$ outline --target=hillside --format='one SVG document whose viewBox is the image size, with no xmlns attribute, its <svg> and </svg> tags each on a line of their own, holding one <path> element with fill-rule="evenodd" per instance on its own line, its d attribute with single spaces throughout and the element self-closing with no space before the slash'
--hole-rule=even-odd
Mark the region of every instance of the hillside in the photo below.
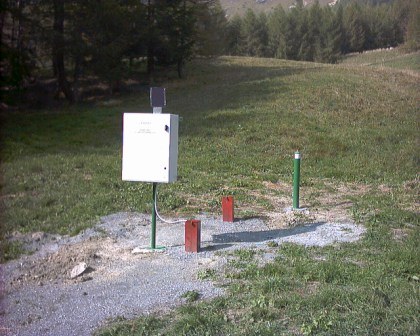
<svg viewBox="0 0 420 336">
<path fill-rule="evenodd" d="M 289 180 L 290 171 L 289 156 L 298 148 L 305 153 L 305 177 L 310 179 L 329 178 L 352 182 L 392 183 L 411 180 L 418 170 L 417 161 L 417 116 L 418 83 L 417 74 L 418 54 L 404 56 L 393 50 L 352 56 L 339 66 L 261 58 L 227 57 L 210 60 L 197 60 L 188 65 L 188 76 L 186 80 L 174 80 L 175 74 L 157 80 L 168 89 L 168 112 L 182 115 L 184 121 L 180 124 L 180 181 L 163 190 L 163 209 L 217 212 L 221 189 L 226 188 L 235 192 L 243 215 L 258 215 L 268 203 L 255 193 L 263 181 Z M 89 226 L 92 218 L 117 211 L 134 209 L 144 212 L 150 210 L 148 186 L 139 184 L 134 189 L 120 180 L 121 111 L 149 111 L 148 94 L 137 94 L 131 97 L 115 97 L 107 102 L 98 102 L 98 106 L 83 106 L 52 112 L 29 114 L 24 118 L 19 114 L 8 114 L 4 119 L 2 156 L 5 161 L 3 193 L 23 196 L 6 198 L 4 229 L 19 229 L 65 233 L 76 232 Z M 78 184 L 77 166 L 83 167 L 83 176 L 92 181 L 89 185 Z M 47 172 L 41 169 L 44 161 L 52 163 Z M 60 175 L 60 183 L 51 177 Z M 36 190 L 36 197 L 31 195 L 31 190 Z M 247 187 L 252 187 L 253 193 L 248 192 Z M 57 215 L 61 224 L 56 226 Z"/>
<path fill-rule="evenodd" d="M 230 17 L 236 14 L 242 15 L 247 9 L 251 9 L 257 12 L 263 11 L 267 13 L 277 6 L 281 5 L 285 8 L 287 8 L 296 2 L 293 0 L 220 0 L 222 6 L 229 18 Z M 329 3 L 334 2 L 333 0 L 319 0 L 320 5 L 326 5 Z M 306 0 L 305 2 L 308 6 L 316 0 Z"/>
</svg>

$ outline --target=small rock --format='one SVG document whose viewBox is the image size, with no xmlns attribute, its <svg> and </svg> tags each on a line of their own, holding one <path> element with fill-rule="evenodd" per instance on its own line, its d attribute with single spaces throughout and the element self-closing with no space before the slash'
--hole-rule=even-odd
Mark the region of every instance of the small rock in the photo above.
<svg viewBox="0 0 420 336">
<path fill-rule="evenodd" d="M 36 232 L 32 234 L 32 238 L 33 240 L 38 242 L 45 238 L 46 236 L 47 235 L 43 232 Z"/>
<path fill-rule="evenodd" d="M 72 269 L 70 273 L 70 278 L 73 279 L 84 273 L 87 268 L 87 264 L 85 262 L 81 262 Z"/>
</svg>

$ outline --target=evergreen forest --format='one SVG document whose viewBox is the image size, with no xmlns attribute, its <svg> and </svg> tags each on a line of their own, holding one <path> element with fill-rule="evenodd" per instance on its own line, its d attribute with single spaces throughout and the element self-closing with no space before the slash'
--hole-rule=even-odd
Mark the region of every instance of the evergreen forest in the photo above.
<svg viewBox="0 0 420 336">
<path fill-rule="evenodd" d="M 419 45 L 419 0 L 374 1 L 370 0 L 339 0 L 332 6 L 321 6 L 316 0 L 307 6 L 300 0 L 288 8 L 278 7 L 267 14 L 249 10 L 242 16 L 227 17 L 219 0 L 10 0 L 1 2 L 1 90 L 7 104 L 14 104 L 18 101 L 28 99 L 24 94 L 29 89 L 38 88 L 38 96 L 62 97 L 71 103 L 83 100 L 83 89 L 88 78 L 105 83 L 110 94 L 120 91 L 126 81 L 133 78 L 149 85 L 154 85 L 156 72 L 172 68 L 180 78 L 184 76 L 186 63 L 194 57 L 203 56 L 232 55 L 275 58 L 332 63 L 337 63 L 344 54 L 380 48 L 387 48 L 402 45 L 409 50 L 417 50 Z M 44 85 L 46 79 L 53 79 L 54 85 L 47 90 Z"/>
</svg>

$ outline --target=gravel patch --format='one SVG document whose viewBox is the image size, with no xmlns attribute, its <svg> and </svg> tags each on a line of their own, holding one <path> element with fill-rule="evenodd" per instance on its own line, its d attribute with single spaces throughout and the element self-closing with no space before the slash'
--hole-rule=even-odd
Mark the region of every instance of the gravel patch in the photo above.
<svg viewBox="0 0 420 336">
<path fill-rule="evenodd" d="M 173 224 L 157 223 L 157 244 L 167 247 L 164 251 L 144 254 L 132 254 L 133 248 L 149 246 L 150 234 L 150 216 L 136 213 L 119 213 L 101 218 L 96 226 L 74 237 L 69 237 L 39 233 L 28 235 L 18 235 L 13 238 L 24 242 L 26 248 L 33 253 L 11 262 L 1 265 L 2 301 L 0 320 L 2 327 L 0 334 L 9 336 L 50 335 L 88 335 L 108 321 L 119 317 L 133 318 L 139 315 L 166 311 L 184 302 L 181 296 L 188 291 L 198 291 L 201 299 L 209 299 L 223 294 L 224 290 L 211 281 L 198 277 L 200 270 L 222 269 L 226 264 L 231 250 L 247 248 L 256 248 L 264 252 L 257 254 L 264 262 L 271 262 L 277 255 L 267 245 L 268 241 L 280 244 L 288 242 L 311 246 L 322 246 L 343 242 L 353 242 L 360 238 L 366 229 L 352 223 L 317 222 L 292 228 L 269 228 L 264 220 L 257 218 L 225 223 L 219 218 L 204 216 L 197 217 L 201 222 L 201 251 L 197 253 L 186 253 L 184 249 L 184 224 Z M 82 276 L 71 280 L 70 273 L 74 266 L 84 262 L 88 265 Z"/>
</svg>

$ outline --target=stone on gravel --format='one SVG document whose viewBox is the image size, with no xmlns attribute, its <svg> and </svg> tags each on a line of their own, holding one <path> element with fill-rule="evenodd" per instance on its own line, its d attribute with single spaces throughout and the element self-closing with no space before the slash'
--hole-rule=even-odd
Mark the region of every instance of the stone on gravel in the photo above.
<svg viewBox="0 0 420 336">
<path fill-rule="evenodd" d="M 73 279 L 81 275 L 85 272 L 88 267 L 86 263 L 85 262 L 81 262 L 72 269 L 70 273 L 70 278 Z"/>
</svg>

